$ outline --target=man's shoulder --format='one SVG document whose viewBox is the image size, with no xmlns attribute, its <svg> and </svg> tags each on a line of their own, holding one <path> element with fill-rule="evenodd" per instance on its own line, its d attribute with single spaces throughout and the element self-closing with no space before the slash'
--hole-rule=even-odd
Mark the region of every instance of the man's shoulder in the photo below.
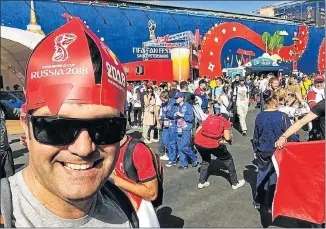
<svg viewBox="0 0 326 229">
<path fill-rule="evenodd" d="M 129 201 L 127 197 L 123 192 L 117 189 L 115 190 L 112 189 L 113 185 L 108 186 L 104 187 L 111 192 L 114 197 L 113 197 L 109 195 L 102 189 L 102 191 L 98 191 L 97 195 L 96 208 L 94 213 L 94 217 L 97 218 L 102 218 L 106 223 L 111 224 L 128 227 L 130 227 L 130 223 L 129 220 L 121 206 L 122 204 L 119 205 L 117 202 L 113 201 L 112 197 L 118 200 L 118 202 L 123 203 L 122 197 L 125 201 L 127 204 L 131 204 L 127 201 Z M 120 193 L 116 192 L 118 190 Z M 114 219 L 113 221 L 111 220 Z"/>
<path fill-rule="evenodd" d="M 151 150 L 146 144 L 142 142 L 138 142 L 135 147 L 133 153 L 133 160 L 136 164 L 137 163 L 141 160 L 142 161 L 148 160 L 152 161 L 152 154 Z"/>
</svg>

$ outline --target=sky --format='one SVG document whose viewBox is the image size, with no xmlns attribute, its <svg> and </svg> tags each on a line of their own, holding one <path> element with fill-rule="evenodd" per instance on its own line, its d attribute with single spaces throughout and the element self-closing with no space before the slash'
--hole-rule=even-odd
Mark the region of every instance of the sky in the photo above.
<svg viewBox="0 0 326 229">
<path fill-rule="evenodd" d="M 160 0 L 158 1 L 154 0 L 152 1 L 140 1 L 143 2 L 164 5 L 169 5 L 183 7 L 201 8 L 213 10 L 217 10 L 224 11 L 240 13 L 249 13 L 253 10 L 259 9 L 260 8 L 264 6 L 271 5 L 282 1 L 226 1 L 185 1 L 187 0 L 181 1 L 170 1 Z"/>
</svg>

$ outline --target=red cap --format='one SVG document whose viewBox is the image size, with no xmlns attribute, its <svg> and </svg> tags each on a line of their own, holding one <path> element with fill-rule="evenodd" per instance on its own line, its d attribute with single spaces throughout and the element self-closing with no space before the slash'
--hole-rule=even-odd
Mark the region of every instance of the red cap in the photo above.
<svg viewBox="0 0 326 229">
<path fill-rule="evenodd" d="M 320 81 L 318 82 L 323 81 L 324 81 L 324 76 L 320 75 L 318 75 L 315 79 L 314 81 Z"/>
<path fill-rule="evenodd" d="M 26 76 L 26 108 L 29 110 L 47 106 L 53 115 L 57 114 L 63 103 L 94 104 L 108 106 L 115 108 L 123 113 L 126 97 L 126 77 L 122 66 L 120 62 L 111 50 L 91 31 L 86 26 L 79 18 L 73 18 L 70 21 L 50 34 L 41 41 L 34 50 L 30 57 L 27 67 Z M 90 53 L 90 46 L 92 50 Z"/>
</svg>

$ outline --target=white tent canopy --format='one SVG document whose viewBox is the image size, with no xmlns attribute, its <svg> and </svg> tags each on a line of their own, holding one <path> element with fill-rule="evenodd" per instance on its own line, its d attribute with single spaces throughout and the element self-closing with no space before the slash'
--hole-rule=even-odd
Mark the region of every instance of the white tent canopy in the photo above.
<svg viewBox="0 0 326 229">
<path fill-rule="evenodd" d="M 3 76 L 4 84 L 11 86 L 16 83 L 22 85 L 24 81 L 26 64 L 30 55 L 32 51 L 35 47 L 45 36 L 41 35 L 27 31 L 9 27 L 1 26 L 1 75 Z"/>
</svg>

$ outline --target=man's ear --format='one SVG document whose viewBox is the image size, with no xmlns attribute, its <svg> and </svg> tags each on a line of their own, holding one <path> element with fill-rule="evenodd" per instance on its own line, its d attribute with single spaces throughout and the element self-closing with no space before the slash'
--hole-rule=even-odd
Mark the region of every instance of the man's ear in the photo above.
<svg viewBox="0 0 326 229">
<path fill-rule="evenodd" d="M 26 113 L 25 112 L 21 112 L 20 117 L 20 123 L 26 134 L 27 126 L 26 127 L 27 124 L 27 120 Z"/>
</svg>

